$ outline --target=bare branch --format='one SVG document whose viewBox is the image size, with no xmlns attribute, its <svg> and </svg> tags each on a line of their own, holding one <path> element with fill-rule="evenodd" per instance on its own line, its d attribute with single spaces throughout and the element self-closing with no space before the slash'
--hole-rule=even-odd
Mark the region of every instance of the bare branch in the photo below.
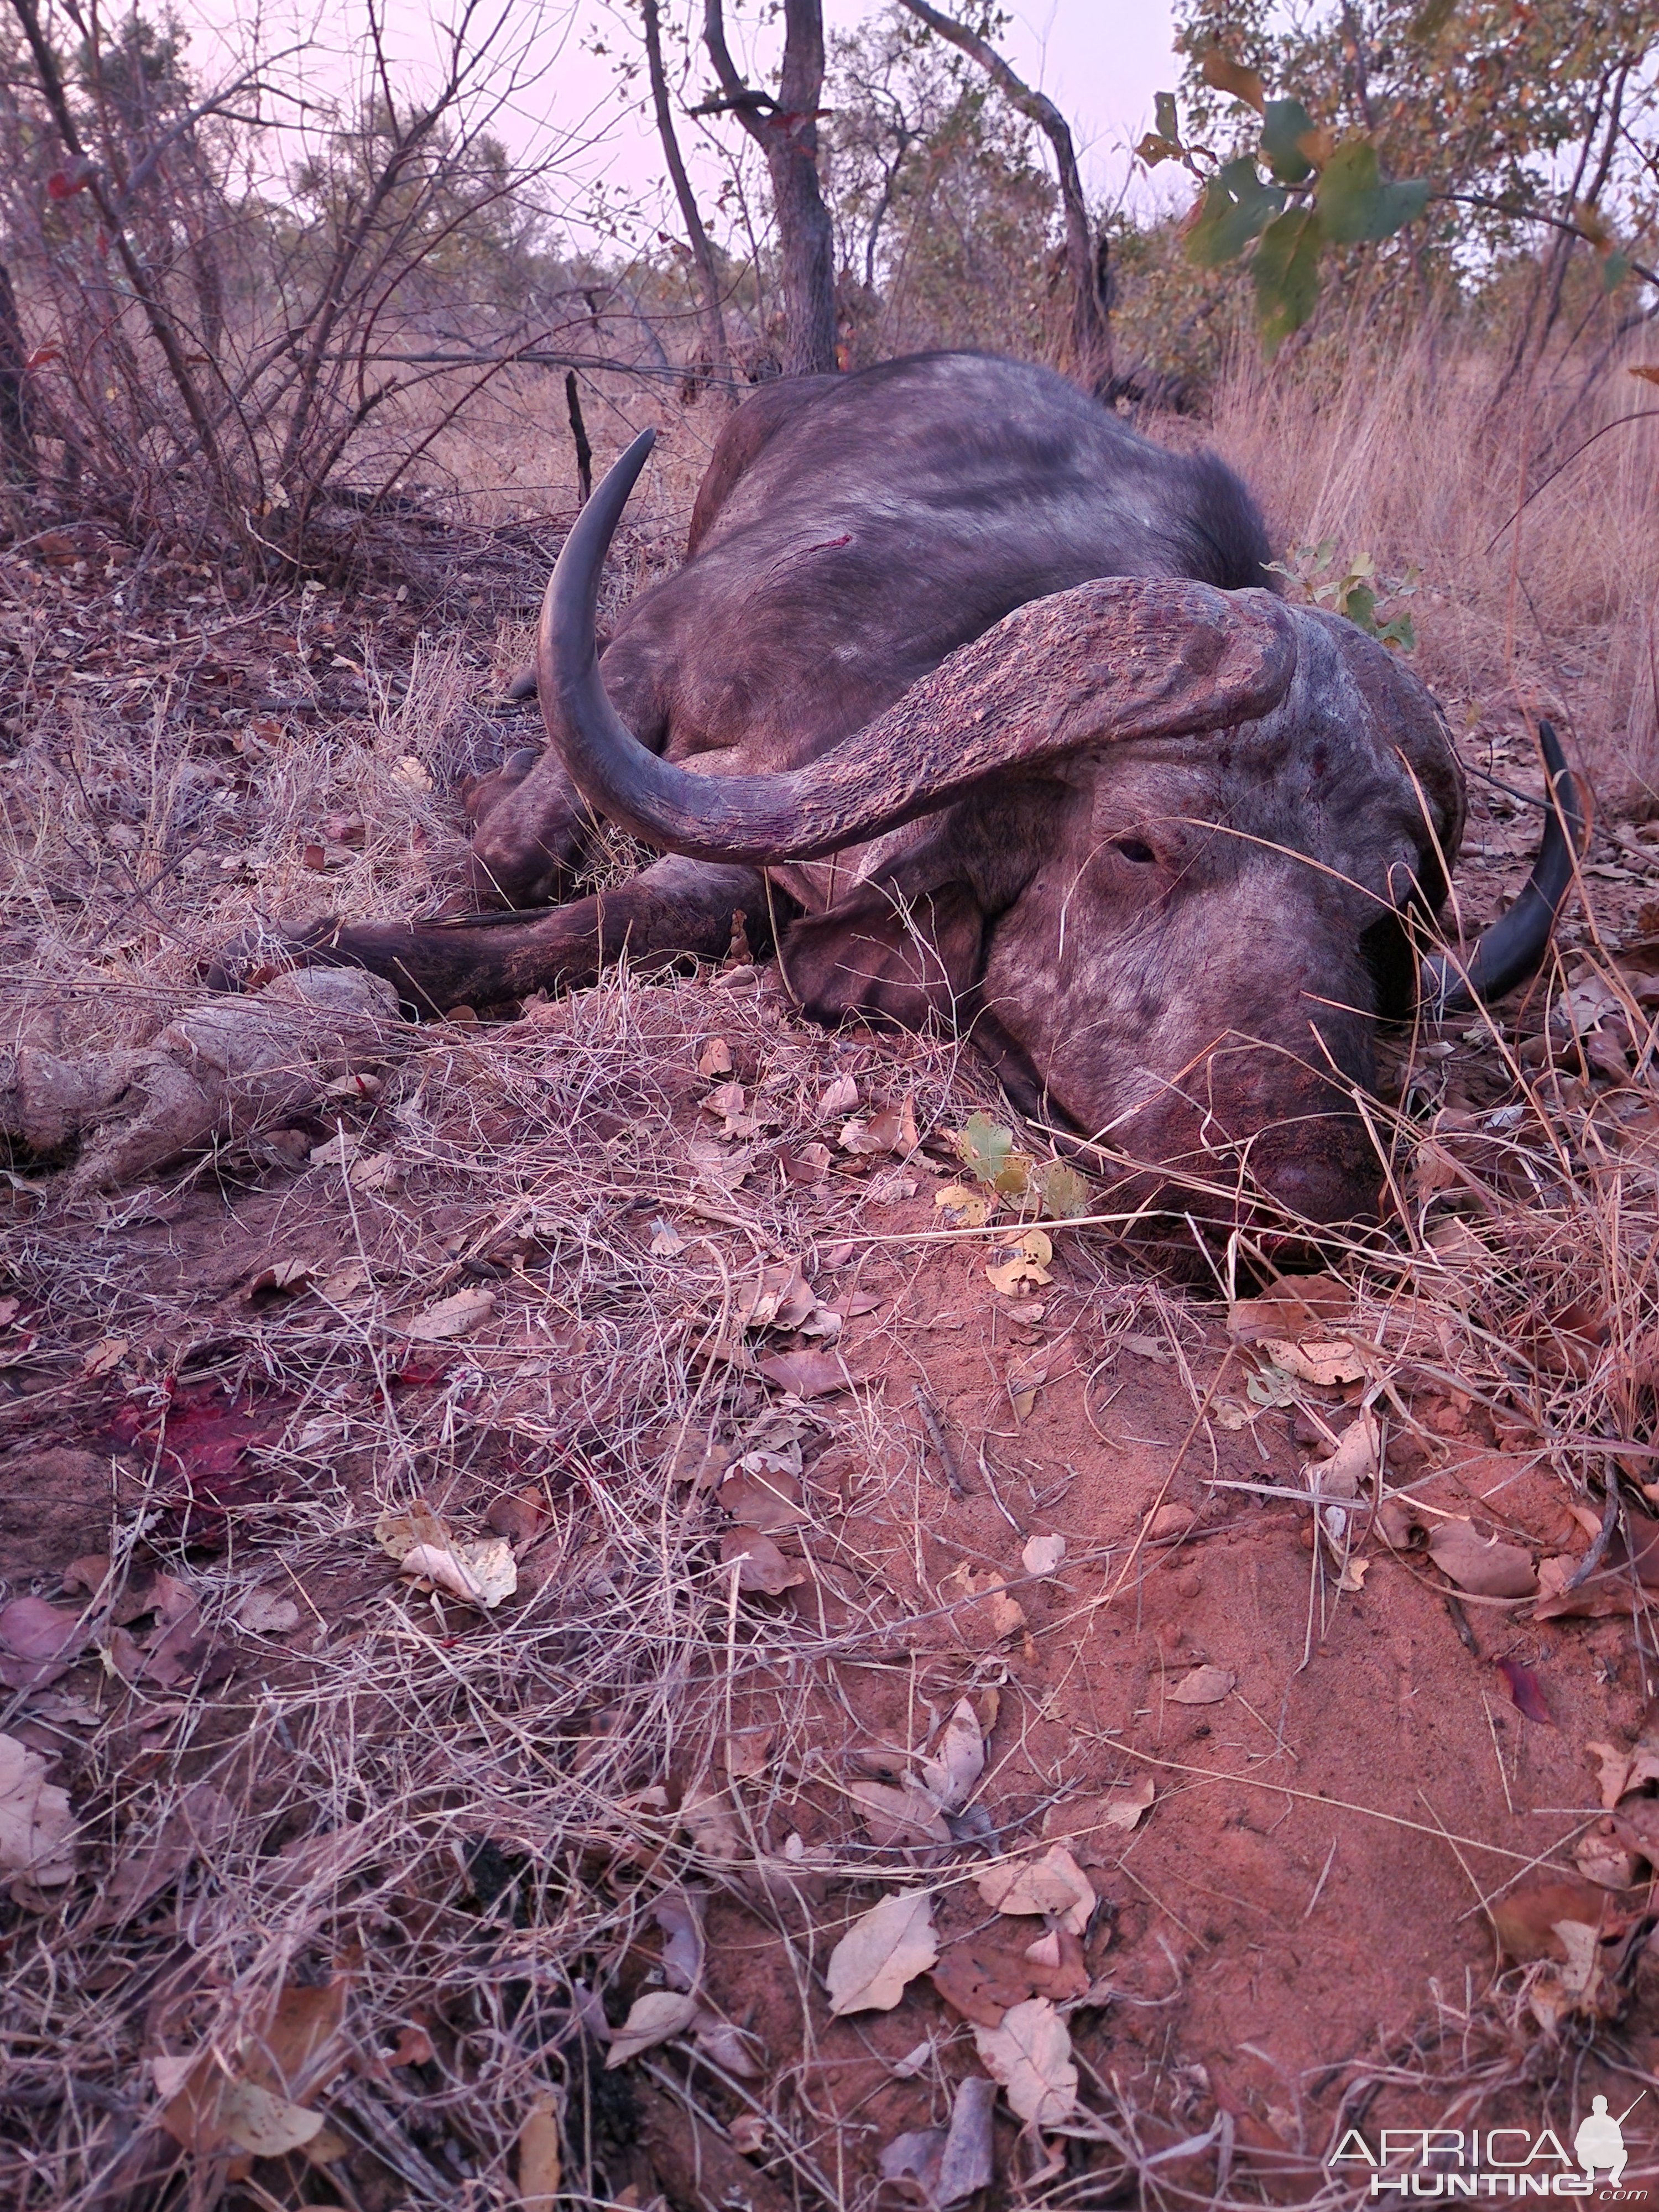
<svg viewBox="0 0 1659 2212">
<path fill-rule="evenodd" d="M 1113 366 L 1109 321 L 1101 270 L 1069 125 L 1054 102 L 1025 84 L 984 38 L 922 0 L 902 0 L 908 10 L 981 68 L 1011 102 L 1048 136 L 1054 157 L 1065 223 L 1066 268 L 1073 296 L 1072 346 L 1074 374 L 1092 390 L 1109 381 Z"/>
<path fill-rule="evenodd" d="M 644 38 L 652 94 L 659 134 L 690 243 L 711 368 L 718 374 L 727 367 L 729 354 L 713 249 L 700 214 L 675 131 L 661 49 L 659 0 L 641 0 Z"/>
</svg>

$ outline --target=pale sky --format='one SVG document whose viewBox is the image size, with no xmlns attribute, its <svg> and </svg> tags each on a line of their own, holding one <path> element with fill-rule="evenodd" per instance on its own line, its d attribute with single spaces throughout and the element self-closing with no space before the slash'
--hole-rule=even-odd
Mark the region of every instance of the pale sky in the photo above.
<svg viewBox="0 0 1659 2212">
<path fill-rule="evenodd" d="M 502 58 L 487 97 L 503 100 L 489 126 L 521 161 L 546 163 L 547 193 L 578 245 L 600 244 L 605 225 L 593 226 L 596 193 L 618 210 L 636 206 L 639 217 L 618 226 L 618 240 L 679 229 L 641 76 L 628 96 L 619 90 L 615 58 L 639 54 L 636 11 L 621 0 L 496 0 L 471 20 L 504 26 L 496 50 Z M 1000 46 L 1016 72 L 1052 97 L 1070 121 L 1091 193 L 1115 198 L 1131 179 L 1130 148 L 1152 123 L 1153 94 L 1176 84 L 1170 0 L 1028 0 L 1013 7 Z M 255 0 L 232 14 L 221 0 L 182 0 L 197 76 L 210 84 L 227 78 L 258 40 L 266 51 L 292 49 L 271 77 L 304 93 L 338 95 L 360 73 L 368 0 Z M 410 0 L 381 0 L 393 84 L 429 81 L 444 33 L 467 0 L 448 0 L 441 10 Z M 680 135 L 707 220 L 722 171 L 718 147 L 737 148 L 741 127 L 728 116 L 705 128 L 679 118 Z M 664 0 L 665 41 L 672 65 L 677 42 L 670 27 L 701 22 L 702 0 Z M 848 28 L 879 11 L 872 0 L 826 0 L 826 24 Z M 741 57 L 745 27 L 763 12 L 749 0 L 727 0 L 728 37 Z M 750 62 L 757 81 L 767 82 L 766 63 L 781 33 L 762 33 Z M 699 48 L 689 85 L 692 101 L 710 86 L 713 75 Z M 1171 172 L 1163 171 L 1150 189 L 1144 175 L 1131 191 L 1141 201 L 1164 196 Z M 275 160 L 289 133 L 269 134 L 268 158 Z M 597 40 L 611 49 L 607 58 L 591 51 Z"/>
</svg>

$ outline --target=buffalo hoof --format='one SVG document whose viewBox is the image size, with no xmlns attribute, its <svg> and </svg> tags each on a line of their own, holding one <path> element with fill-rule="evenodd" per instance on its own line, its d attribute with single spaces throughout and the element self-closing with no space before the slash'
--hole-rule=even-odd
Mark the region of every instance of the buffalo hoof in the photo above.
<svg viewBox="0 0 1659 2212">
<path fill-rule="evenodd" d="M 200 974 L 209 990 L 223 993 L 257 992 L 276 977 L 297 969 L 358 967 L 368 965 L 338 944 L 342 925 L 330 915 L 312 925 L 290 930 L 260 924 L 245 931 L 210 957 Z"/>
<path fill-rule="evenodd" d="M 497 769 L 485 775 L 467 779 L 461 787 L 459 796 L 464 818 L 475 829 L 482 823 L 507 795 L 516 789 L 536 766 L 542 756 L 537 748 L 524 745 L 507 756 Z"/>
</svg>

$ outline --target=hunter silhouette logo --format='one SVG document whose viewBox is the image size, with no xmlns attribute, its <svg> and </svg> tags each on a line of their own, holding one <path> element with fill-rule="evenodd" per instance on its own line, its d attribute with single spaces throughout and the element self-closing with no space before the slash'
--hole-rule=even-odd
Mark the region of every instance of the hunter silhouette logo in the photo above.
<svg viewBox="0 0 1659 2212">
<path fill-rule="evenodd" d="M 1620 2183 L 1628 2156 L 1622 2137 L 1622 2122 L 1630 2111 L 1615 2118 L 1608 2113 L 1607 2096 L 1597 2094 L 1592 2100 L 1592 2111 L 1581 2123 L 1573 2139 L 1573 2150 L 1586 2179 L 1593 2181 L 1598 2169 L 1607 2169 L 1607 2183 L 1615 2188 Z"/>
</svg>

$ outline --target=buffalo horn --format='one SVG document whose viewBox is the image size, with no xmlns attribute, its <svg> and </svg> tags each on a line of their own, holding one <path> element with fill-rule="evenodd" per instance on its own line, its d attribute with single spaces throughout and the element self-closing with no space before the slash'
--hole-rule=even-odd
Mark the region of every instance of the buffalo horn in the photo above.
<svg viewBox="0 0 1659 2212">
<path fill-rule="evenodd" d="M 880 717 L 808 768 L 763 775 L 696 774 L 655 756 L 629 731 L 608 700 L 599 670 L 594 619 L 601 570 L 613 532 L 654 440 L 649 430 L 633 441 L 585 506 L 564 544 L 546 592 L 538 639 L 538 690 L 550 739 L 588 801 L 650 844 L 697 858 L 761 862 L 806 858 L 850 846 L 937 808 L 1014 769 L 1032 769 L 1093 744 L 1199 732 L 1261 718 L 1282 697 L 1294 672 L 1296 647 L 1291 619 L 1268 592 L 1225 593 L 1188 580 L 1103 579 L 1017 609 L 988 634 L 957 651 Z"/>
<path fill-rule="evenodd" d="M 1420 1005 L 1429 1019 L 1472 1009 L 1478 1002 L 1495 1000 L 1533 975 L 1545 957 L 1559 910 L 1572 882 L 1585 839 L 1586 824 L 1582 799 L 1551 722 L 1540 720 L 1538 732 L 1546 765 L 1548 810 L 1539 853 L 1526 885 L 1504 915 L 1480 936 L 1466 966 L 1445 953 L 1425 957 L 1420 968 Z"/>
</svg>

